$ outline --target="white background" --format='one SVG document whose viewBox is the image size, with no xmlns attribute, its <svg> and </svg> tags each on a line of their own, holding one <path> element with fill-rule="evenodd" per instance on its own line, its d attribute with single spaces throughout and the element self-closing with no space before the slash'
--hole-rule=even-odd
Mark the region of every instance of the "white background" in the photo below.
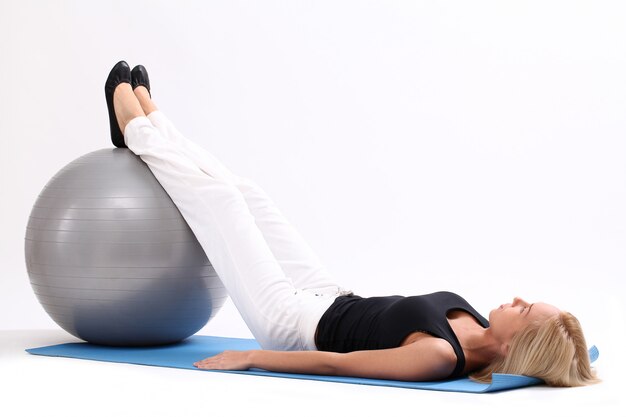
<svg viewBox="0 0 626 417">
<path fill-rule="evenodd" d="M 271 195 L 342 285 L 363 296 L 398 294 L 412 295 L 447 289 L 461 294 L 483 314 L 518 295 L 530 301 L 546 301 L 575 314 L 582 323 L 589 343 L 600 347 L 599 369 L 608 387 L 624 341 L 626 248 L 626 8 L 620 1 L 448 1 L 353 1 L 165 2 L 161 1 L 61 2 L 0 1 L 0 228 L 1 232 L 0 329 L 58 329 L 41 308 L 31 290 L 24 262 L 24 236 L 29 213 L 40 191 L 56 172 L 80 155 L 111 146 L 103 85 L 110 68 L 119 60 L 148 67 L 154 100 L 185 134 L 211 151 L 236 173 L 253 178 Z M 252 337 L 230 300 L 201 334 Z"/>
</svg>

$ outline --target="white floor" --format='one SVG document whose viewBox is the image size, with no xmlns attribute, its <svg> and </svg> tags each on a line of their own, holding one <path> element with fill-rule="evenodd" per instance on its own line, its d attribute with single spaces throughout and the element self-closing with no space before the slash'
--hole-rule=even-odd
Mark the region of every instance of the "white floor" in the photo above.
<svg viewBox="0 0 626 417">
<path fill-rule="evenodd" d="M 596 367 L 604 380 L 602 384 L 590 387 L 563 389 L 536 387 L 491 394 L 464 394 L 263 377 L 212 373 L 206 372 L 30 355 L 24 349 L 78 340 L 61 330 L 0 331 L 0 414 L 7 416 L 163 416 L 187 416 L 242 415 L 247 412 L 251 416 L 347 416 L 358 415 L 386 416 L 394 414 L 428 415 L 489 416 L 515 415 L 590 416 L 624 416 L 624 384 L 619 378 L 620 372 L 608 366 L 612 358 L 603 349 Z"/>
</svg>

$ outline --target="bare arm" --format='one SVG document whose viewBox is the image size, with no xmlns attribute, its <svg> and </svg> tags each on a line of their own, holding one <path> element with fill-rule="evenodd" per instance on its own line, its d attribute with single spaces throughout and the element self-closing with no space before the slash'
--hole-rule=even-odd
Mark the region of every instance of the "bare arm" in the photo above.
<svg viewBox="0 0 626 417">
<path fill-rule="evenodd" d="M 434 380 L 444 378 L 451 374 L 456 364 L 456 357 L 449 343 L 441 339 L 427 338 L 406 346 L 388 349 L 356 351 L 348 353 L 339 353 L 319 351 L 270 351 L 266 350 L 238 351 L 227 351 L 194 364 L 203 369 L 219 369 L 242 370 L 250 368 L 260 368 L 268 371 L 343 376 L 414 381 Z"/>
</svg>

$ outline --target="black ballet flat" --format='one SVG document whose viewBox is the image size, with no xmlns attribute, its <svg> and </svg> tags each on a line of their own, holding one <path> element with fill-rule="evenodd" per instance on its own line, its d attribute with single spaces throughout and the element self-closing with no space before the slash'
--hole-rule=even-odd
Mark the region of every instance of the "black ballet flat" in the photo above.
<svg viewBox="0 0 626 417">
<path fill-rule="evenodd" d="M 139 86 L 143 86 L 147 89 L 150 96 L 151 97 L 150 87 L 150 83 L 147 70 L 143 65 L 137 65 L 131 70 L 132 86 L 133 90 Z"/>
<path fill-rule="evenodd" d="M 111 137 L 113 144 L 119 148 L 125 148 L 127 147 L 124 140 L 123 133 L 120 129 L 115 113 L 113 102 L 113 95 L 115 90 L 118 85 L 125 82 L 131 84 L 131 73 L 129 65 L 124 61 L 120 61 L 111 70 L 105 83 L 105 94 L 109 116 Z"/>
</svg>

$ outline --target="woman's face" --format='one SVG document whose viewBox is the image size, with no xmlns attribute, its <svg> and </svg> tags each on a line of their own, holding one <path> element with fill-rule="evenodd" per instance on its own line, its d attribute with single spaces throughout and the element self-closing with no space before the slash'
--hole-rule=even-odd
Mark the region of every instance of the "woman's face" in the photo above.
<svg viewBox="0 0 626 417">
<path fill-rule="evenodd" d="M 532 322 L 543 321 L 562 312 L 554 306 L 541 302 L 529 303 L 519 297 L 515 297 L 512 303 L 503 304 L 498 308 L 491 311 L 489 315 L 490 328 L 493 335 L 496 340 L 504 344 L 509 344 L 513 336 Z"/>
</svg>

